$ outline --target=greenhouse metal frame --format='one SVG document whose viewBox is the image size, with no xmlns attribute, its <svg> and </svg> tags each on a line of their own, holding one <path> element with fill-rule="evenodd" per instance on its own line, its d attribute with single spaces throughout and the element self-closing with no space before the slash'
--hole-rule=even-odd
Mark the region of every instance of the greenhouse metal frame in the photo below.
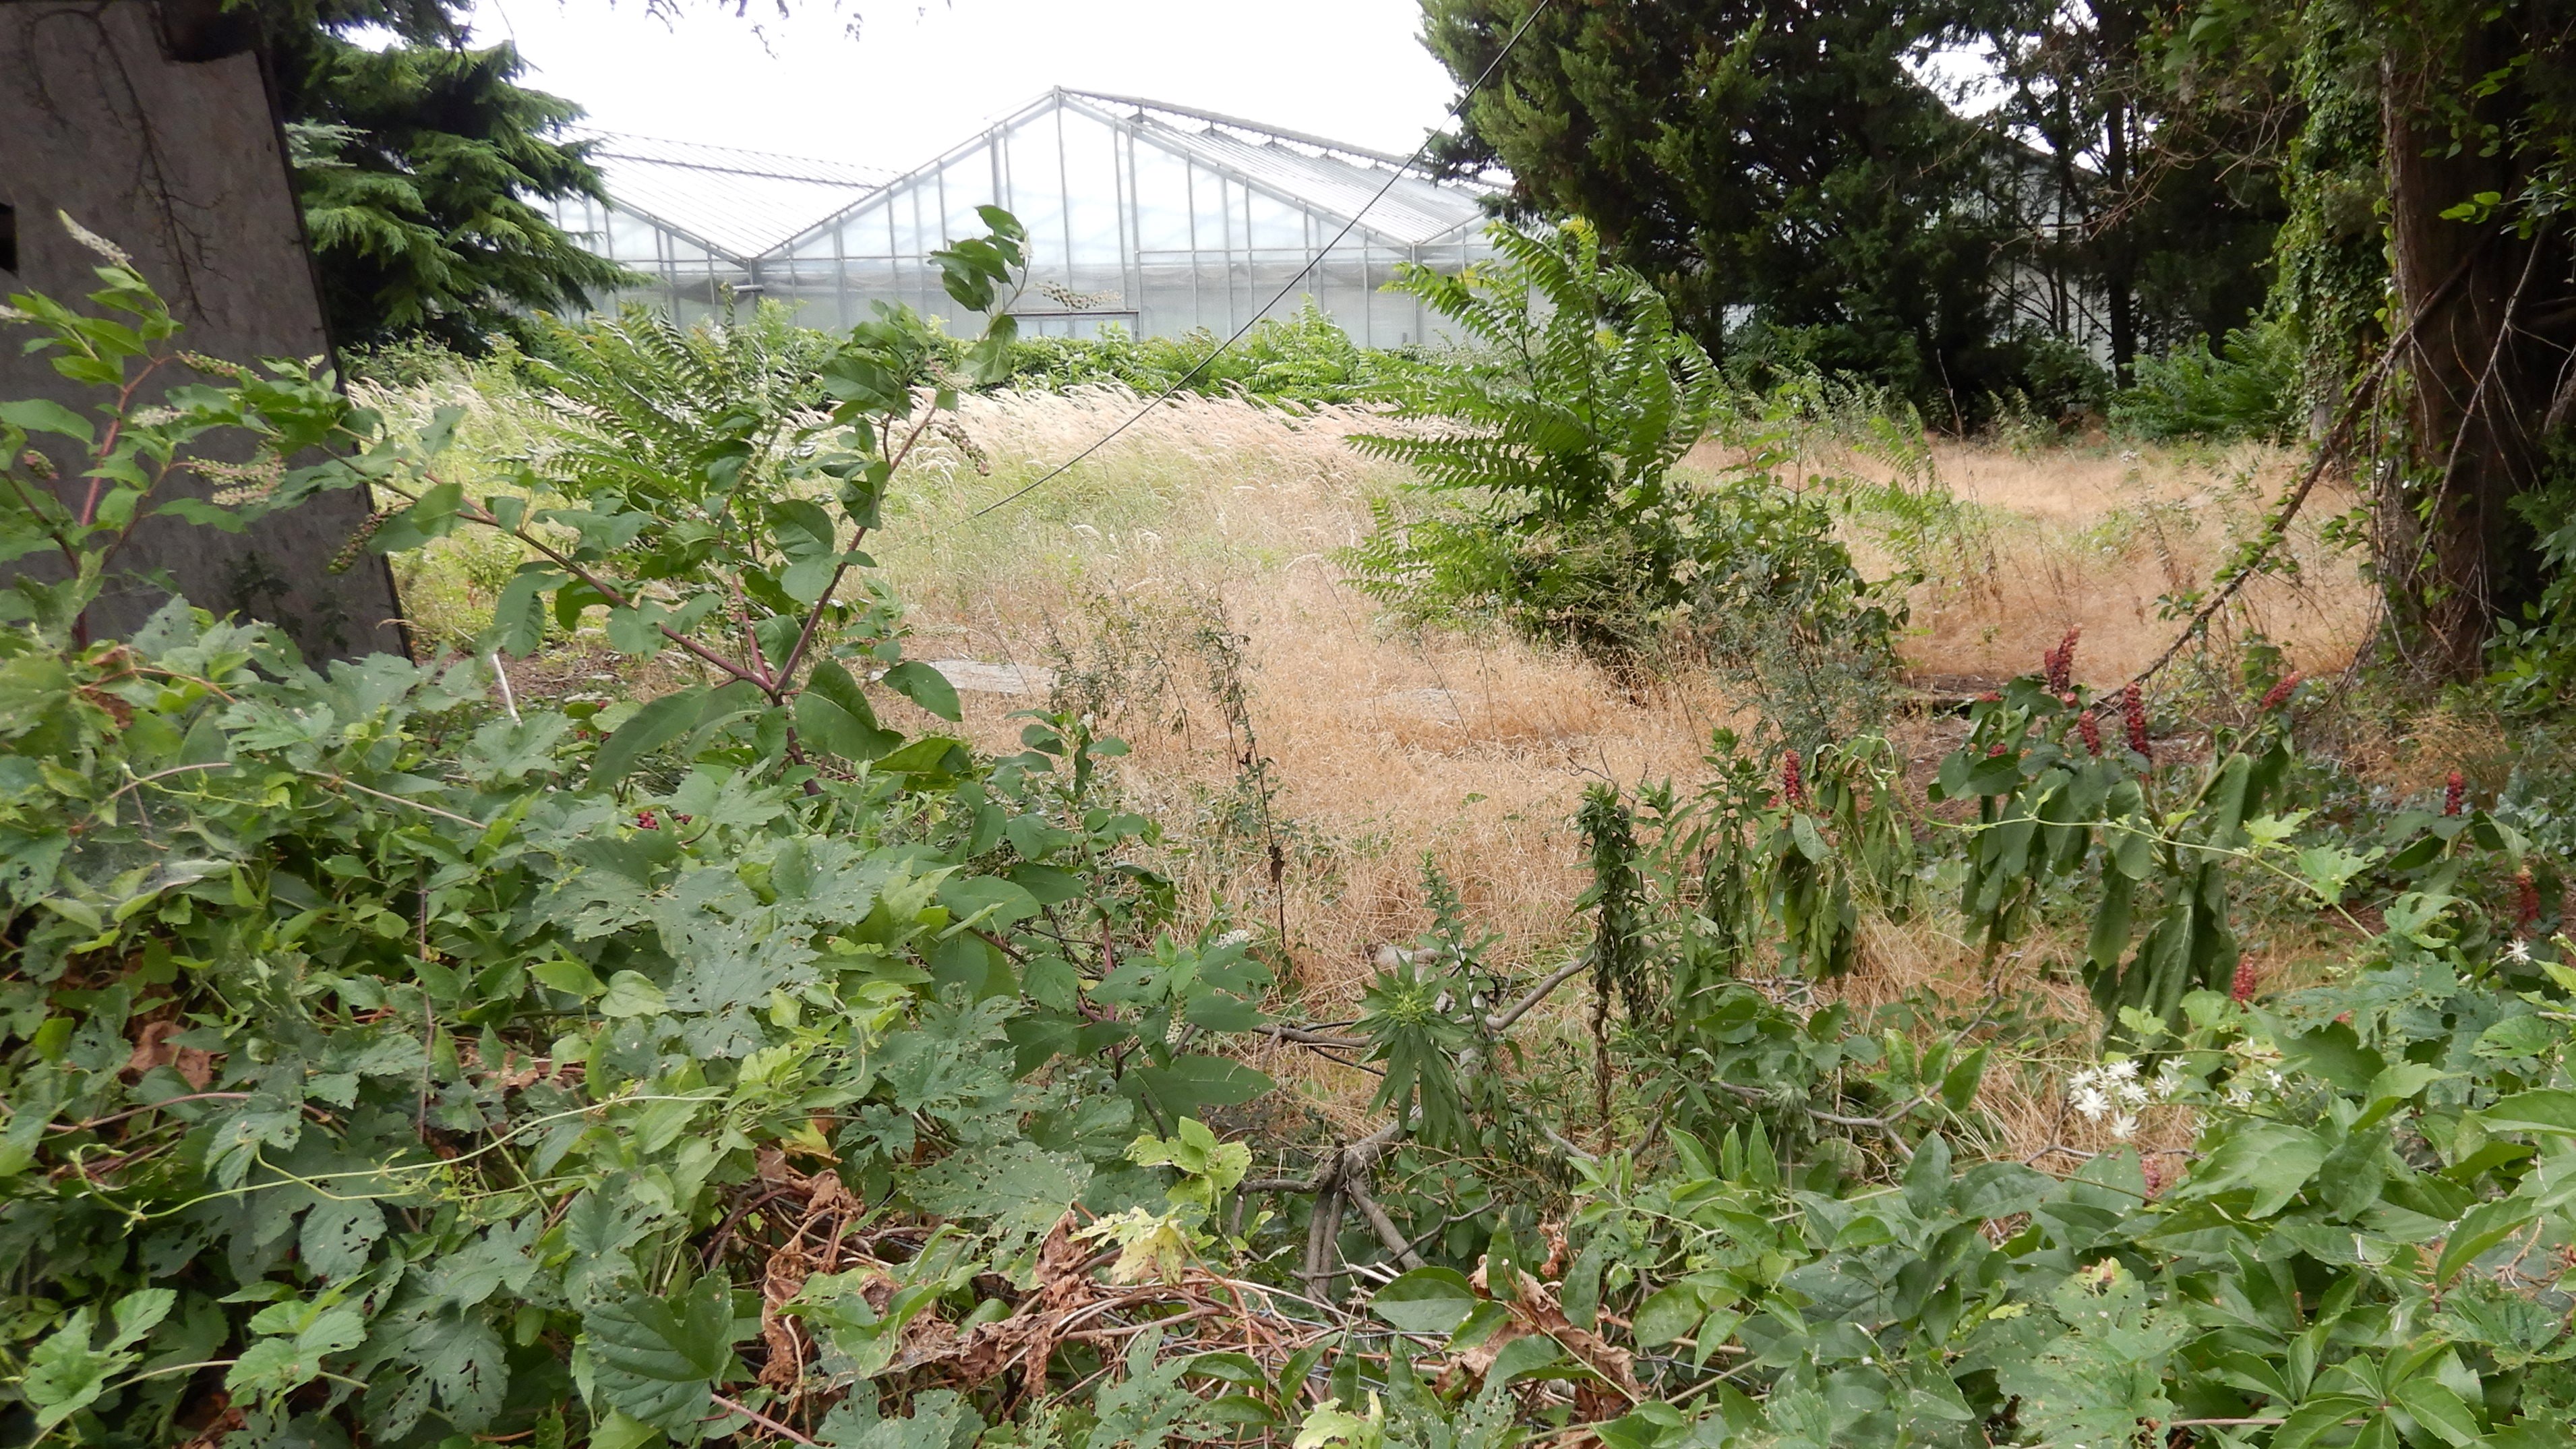
<svg viewBox="0 0 2576 1449">
<path fill-rule="evenodd" d="M 1411 171 L 1405 158 L 1205 111 L 1135 98 L 1056 89 L 919 168 L 881 181 L 833 164 L 608 136 L 596 151 L 616 205 L 564 204 L 557 217 L 591 247 L 656 279 L 635 293 L 692 320 L 761 297 L 785 302 L 809 325 L 840 328 L 868 318 L 877 303 L 901 303 L 965 331 L 978 325 L 944 293 L 933 251 L 987 230 L 976 208 L 999 204 L 1029 229 L 1029 286 L 1011 306 L 1025 334 L 1093 337 L 1112 326 L 1137 336 L 1228 335 L 1258 317 L 1291 315 L 1310 300 L 1364 346 L 1399 347 L 1438 339 L 1438 323 L 1409 296 L 1384 289 L 1405 262 L 1451 272 L 1491 253 L 1483 231 L 1495 178 L 1436 182 Z"/>
</svg>

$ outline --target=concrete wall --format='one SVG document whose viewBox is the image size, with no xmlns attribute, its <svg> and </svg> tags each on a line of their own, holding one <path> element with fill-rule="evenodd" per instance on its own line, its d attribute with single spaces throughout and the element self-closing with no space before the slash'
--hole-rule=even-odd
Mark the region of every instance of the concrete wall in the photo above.
<svg viewBox="0 0 2576 1449">
<path fill-rule="evenodd" d="M 90 290 L 93 257 L 70 240 L 54 217 L 61 210 L 126 249 L 185 325 L 180 347 L 231 360 L 315 356 L 331 350 L 268 90 L 239 21 L 221 15 L 218 0 L 0 0 L 0 204 L 13 210 L 16 270 L 0 270 L 0 293 L 34 289 L 69 301 Z M 367 516 L 371 503 L 355 493 L 328 494 L 238 536 L 162 518 L 145 523 L 122 558 L 141 572 L 164 570 L 195 605 L 267 619 L 286 628 L 311 659 L 404 648 L 389 569 L 372 556 L 336 576 L 326 566 Z M 59 377 L 44 359 L 21 356 L 15 328 L 0 327 L 0 397 L 49 397 L 85 412 L 97 399 Z M 102 636 L 129 631 L 167 596 L 130 582 L 93 607 L 91 627 Z M 196 380 L 175 367 L 158 376 Z"/>
</svg>

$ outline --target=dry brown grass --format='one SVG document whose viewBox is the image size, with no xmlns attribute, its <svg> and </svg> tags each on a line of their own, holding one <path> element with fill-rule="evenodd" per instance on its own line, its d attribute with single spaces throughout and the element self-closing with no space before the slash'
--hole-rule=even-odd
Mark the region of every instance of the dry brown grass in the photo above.
<svg viewBox="0 0 2576 1449">
<path fill-rule="evenodd" d="M 1368 499 L 1403 480 L 1343 441 L 1382 420 L 1349 408 L 1292 416 L 1226 400 L 1167 403 L 1079 466 L 1014 502 L 1001 501 L 1115 427 L 1135 406 L 1124 392 L 969 398 L 960 419 L 982 456 L 937 442 L 904 470 L 871 547 L 914 612 L 912 654 L 1055 669 L 1056 700 L 969 693 L 967 727 L 982 746 L 1016 749 L 1015 711 L 1051 702 L 1094 713 L 1135 748 L 1115 769 L 1117 789 L 1168 828 L 1162 863 L 1180 883 L 1188 912 L 1285 932 L 1294 1011 L 1318 1020 L 1348 1016 L 1378 942 L 1405 942 L 1427 926 L 1419 874 L 1426 854 L 1451 879 L 1479 926 L 1499 933 L 1495 964 L 1527 977 L 1562 963 L 1582 925 L 1571 908 L 1585 881 L 1571 815 L 1587 782 L 1696 779 L 1710 729 L 1747 721 L 1707 677 L 1632 689 L 1578 658 L 1509 638 L 1426 635 L 1387 626 L 1334 561 L 1369 528 Z M 1844 533 L 1868 572 L 1924 566 L 1904 653 L 1922 674 L 2000 678 L 2028 668 L 2072 625 L 2085 630 L 2078 674 L 2096 684 L 2125 680 L 2172 637 L 2158 597 L 2199 588 L 2261 520 L 2294 461 L 2276 450 L 2201 452 L 2074 447 L 2030 452 L 1946 441 L 1897 461 L 1810 437 L 1796 471 L 1949 495 L 1910 542 L 1883 508 L 1851 508 Z M 2370 597 L 2349 560 L 2322 547 L 2313 525 L 2351 502 L 2329 486 L 2290 539 L 2299 578 L 2256 582 L 2218 634 L 2260 626 L 2311 674 L 2340 668 L 2367 630 Z M 1868 928 L 1858 971 L 1825 993 L 1867 1008 L 1922 989 L 1965 1003 L 1988 998 L 1994 980 L 1937 909 L 1905 925 Z M 2111 1146 L 2097 1126 L 2064 1117 L 2061 1061 L 2034 1058 L 1990 1072 L 1984 1099 L 2002 1153 Z M 2363 751 L 2387 783 L 2422 789 L 2456 761 L 2497 753 L 2492 720 L 2443 717 Z M 1370 1079 L 1300 1051 L 1262 1048 L 1257 1064 L 1295 1085 L 1317 1111 L 1356 1128 Z M 2081 943 L 2041 937 L 2006 962 L 2005 985 L 2038 989 L 2063 1021 L 2090 1021 L 2072 966 Z M 471 635 L 492 587 L 463 550 L 440 553 L 407 596 L 459 611 L 448 633 Z M 1565 1011 L 1530 1019 L 1532 1053 L 1589 1052 L 1569 994 Z M 1943 722 L 1909 720 L 1895 733 L 1918 761 L 1948 747 Z M 2180 1147 L 2190 1123 L 2150 1116 L 2144 1146 Z M 1275 840 L 1288 866 L 1274 895 L 1266 852 Z M 2288 979 L 2313 965 L 2286 957 L 2263 967 Z M 1253 800 L 1269 784 L 1267 822 Z"/>
<path fill-rule="evenodd" d="M 1116 409 L 1099 396 L 969 401 L 963 423 L 995 465 L 981 478 L 953 451 L 928 458 L 879 556 L 915 609 L 916 655 L 962 655 L 1057 668 L 1067 703 L 1096 711 L 1135 746 L 1119 777 L 1136 806 L 1182 828 L 1174 869 L 1200 910 L 1230 896 L 1247 925 L 1277 918 L 1261 851 L 1233 814 L 1245 741 L 1229 724 L 1225 696 L 1239 687 L 1257 754 L 1271 762 L 1271 826 L 1290 856 L 1284 903 L 1296 980 L 1320 1011 L 1351 1001 L 1377 942 L 1407 941 L 1422 928 L 1421 859 L 1435 859 L 1479 919 L 1503 934 L 1497 960 L 1530 968 L 1562 943 L 1579 881 L 1569 814 L 1584 780 L 1689 776 L 1728 704 L 1702 680 L 1632 694 L 1583 661 L 1502 638 L 1468 639 L 1388 631 L 1342 577 L 1333 554 L 1364 535 L 1368 491 L 1397 481 L 1340 441 L 1368 417 L 1335 409 L 1297 419 L 1231 402 L 1195 400 L 1163 409 L 1067 478 L 982 520 L 971 515 L 1105 430 Z M 1008 713 L 1034 700 L 970 696 L 970 723 L 990 742 L 1005 737 Z"/>
<path fill-rule="evenodd" d="M 2072 626 L 2084 630 L 2077 677 L 2095 685 L 2123 683 L 2154 659 L 2176 633 L 2162 600 L 2203 589 L 2244 540 L 2255 535 L 2302 460 L 2288 450 L 2259 446 L 2124 449 L 2102 444 L 2024 450 L 1941 439 L 1911 459 L 1893 460 L 1827 440 L 1809 446 L 1798 460 L 1801 474 L 1945 492 L 1960 505 L 1924 546 L 1905 551 L 1865 507 L 1848 533 L 1857 557 L 1875 577 L 1912 562 L 1933 576 L 1911 591 L 1914 630 L 1903 646 L 1909 662 L 1923 674 L 1999 678 L 2025 671 Z M 2312 494 L 2279 556 L 2293 569 L 2249 583 L 2213 628 L 2220 639 L 2258 630 L 2283 647 L 2292 667 L 2314 674 L 2341 670 L 2368 631 L 2374 599 L 2351 557 L 2320 541 L 2320 527 L 2356 501 L 2349 487 L 2329 479 Z M 1726 457 L 1713 445 L 1698 455 L 1705 466 Z"/>
<path fill-rule="evenodd" d="M 1122 393 L 970 399 L 961 421 L 992 463 L 987 477 L 949 448 L 909 469 L 879 554 L 915 612 L 915 651 L 1064 668 L 1069 689 L 1137 745 L 1121 776 L 1140 803 L 1201 824 L 1242 771 L 1219 699 L 1230 683 L 1205 634 L 1237 634 L 1251 734 L 1272 764 L 1274 826 L 1304 852 L 1286 887 L 1291 955 L 1320 1004 L 1346 1001 L 1370 946 L 1420 929 L 1418 862 L 1427 851 L 1503 937 L 1502 960 L 1533 966 L 1564 941 L 1577 878 L 1568 816 L 1585 781 L 1693 777 L 1710 728 L 1734 718 L 1733 705 L 1704 677 L 1632 693 L 1579 659 L 1506 638 L 1428 636 L 1387 627 L 1341 577 L 1333 553 L 1364 536 L 1368 496 L 1401 480 L 1342 441 L 1377 419 L 1343 408 L 1294 417 L 1223 399 L 1168 403 L 1071 473 L 984 517 L 975 515 L 1105 432 L 1133 406 Z M 2026 668 L 2072 624 L 2085 628 L 2081 673 L 2106 683 L 2126 678 L 2173 635 L 2156 597 L 2198 587 L 2259 523 L 2292 460 L 2276 450 L 2128 453 L 2075 447 L 2034 453 L 1942 441 L 1930 449 L 1931 475 L 1963 504 L 1916 554 L 1940 561 L 1944 573 L 1917 588 L 1909 659 L 1924 672 L 2002 677 Z M 2367 625 L 2367 587 L 2304 523 L 2290 542 L 2302 574 L 2249 587 L 2239 622 L 2260 624 L 2309 672 L 2339 667 Z M 1266 882 L 1202 836 L 1178 867 L 1202 904 L 1225 893 L 1275 918 Z M 1895 468 L 1825 442 L 1802 459 L 1802 470 L 1884 482 Z M 1896 550 L 1865 508 L 1848 529 L 1865 567 L 1890 568 Z M 985 695 L 976 706 L 977 727 L 996 738 L 1015 700 Z M 2324 518 L 2347 502 L 2321 489 L 2308 513 Z"/>
<path fill-rule="evenodd" d="M 983 518 L 975 515 L 1115 424 L 1122 395 L 969 401 L 963 423 L 993 465 L 987 477 L 951 450 L 915 467 L 878 553 L 915 612 L 916 653 L 1040 665 L 1060 670 L 1062 702 L 1095 711 L 1136 746 L 1119 768 L 1119 788 L 1174 830 L 1168 862 L 1196 913 L 1230 902 L 1237 921 L 1260 928 L 1284 916 L 1297 1008 L 1320 1020 L 1348 1015 L 1377 942 L 1407 940 L 1427 925 L 1418 873 L 1426 853 L 1451 878 L 1479 923 L 1499 933 L 1497 963 L 1529 975 L 1561 963 L 1580 926 L 1570 906 L 1584 883 L 1571 812 L 1589 780 L 1695 779 L 1710 728 L 1743 720 L 1711 680 L 1690 677 L 1635 693 L 1578 658 L 1501 637 L 1428 636 L 1385 626 L 1333 562 L 1368 527 L 1367 498 L 1401 481 L 1342 442 L 1375 419 L 1343 409 L 1298 418 L 1208 399 L 1167 406 L 1065 477 Z M 1908 658 L 1923 673 L 2001 677 L 2024 670 L 2072 624 L 2084 627 L 2083 677 L 2123 681 L 2172 637 L 2157 596 L 2197 588 L 2259 522 L 2292 462 L 2277 451 L 2125 454 L 2094 448 L 2034 454 L 1942 442 L 1930 451 L 1935 476 L 1964 505 L 1932 543 L 1944 571 L 1916 589 Z M 2367 628 L 2368 594 L 2350 565 L 2302 525 L 2291 541 L 2301 578 L 2256 583 L 2231 624 L 2262 626 L 2308 671 L 2339 668 Z M 1901 927 L 1873 926 L 1858 971 L 1829 992 L 1865 1008 L 1922 988 L 1967 1003 L 1991 991 L 1973 948 L 1949 935 L 1939 911 Z M 2062 1062 L 2031 1060 L 1991 1073 L 1983 1104 L 1999 1133 L 1992 1149 L 2023 1158 L 2056 1144 L 2096 1150 L 2114 1146 L 2101 1126 L 2065 1118 Z M 2033 939 L 2006 966 L 2008 985 L 2040 989 L 2063 1020 L 2091 1020 L 2072 966 L 2082 943 Z M 1238 686 L 1290 869 L 1273 897 L 1259 832 L 1242 817 L 1245 735 L 1228 727 L 1227 695 Z M 1275 1047 L 1258 1063 L 1354 1128 L 1369 1079 Z M 990 745 L 1011 739 L 1010 711 L 1038 700 L 970 695 L 970 726 Z M 1865 510 L 1847 529 L 1865 568 L 1892 568 L 1896 552 Z M 1819 449 L 1807 466 L 1878 482 L 1892 473 L 1863 455 Z M 2159 1108 L 2138 1145 L 2165 1152 L 2189 1142 L 2188 1116 Z M 1558 1047 L 1589 1050 L 1570 1011 L 1531 1025 Z M 1942 748 L 1938 727 L 1914 723 L 1899 733 L 1920 754 Z M 2349 502 L 2322 489 L 2310 512 L 2324 518 Z"/>
</svg>

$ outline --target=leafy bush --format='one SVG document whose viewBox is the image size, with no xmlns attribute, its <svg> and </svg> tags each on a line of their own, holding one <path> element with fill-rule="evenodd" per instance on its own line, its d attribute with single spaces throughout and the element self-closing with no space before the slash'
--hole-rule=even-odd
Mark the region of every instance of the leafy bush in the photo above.
<svg viewBox="0 0 2576 1449">
<path fill-rule="evenodd" d="M 617 323 L 582 342 L 607 379 L 697 375 L 713 393 L 644 385 L 642 411 L 583 410 L 585 362 L 557 358 L 568 428 L 603 440 L 515 495 L 443 481 L 436 437 L 391 440 L 302 369 L 230 370 L 171 410 L 0 408 L 11 458 L 38 428 L 89 460 L 81 510 L 46 504 L 23 461 L 0 496 L 0 540 L 65 553 L 66 582 L 28 586 L 0 644 L 0 1247 L 8 1252 L 0 1404 L 13 1440 L 125 1446 L 817 1444 L 1133 1449 L 1174 1442 L 1448 1446 L 1588 1439 L 1620 1449 L 2193 1443 L 2242 1449 L 2540 1449 L 2576 1414 L 2576 941 L 2546 931 L 2561 879 L 2507 818 L 2465 800 L 2338 825 L 2315 807 L 2278 690 L 2255 727 L 2194 761 L 2160 760 L 2141 698 L 2104 710 L 2070 682 L 2071 650 L 1973 708 L 1926 808 L 1880 739 L 1758 761 L 1725 736 L 1701 792 L 1593 790 L 1577 820 L 1593 866 L 1584 942 L 1536 980 L 1507 980 L 1448 883 L 1427 872 L 1434 928 L 1382 970 L 1348 1023 L 1273 1021 L 1271 975 L 1234 932 L 1172 930 L 1173 892 L 1138 856 L 1154 829 L 1108 792 L 1116 745 L 1071 716 L 1033 716 L 1002 759 L 862 719 L 872 688 L 947 702 L 903 662 L 891 600 L 839 601 L 881 474 L 956 383 L 920 326 L 898 316 L 832 344 L 827 412 L 702 349 L 731 345 Z M 481 666 L 376 658 L 310 669 L 272 632 L 170 605 L 132 640 L 84 641 L 76 620 L 178 449 L 219 436 L 268 459 L 309 438 L 356 448 L 293 487 L 373 482 L 412 499 L 374 531 L 387 548 L 458 525 L 507 530 L 534 554 L 497 641 L 524 643 L 532 610 L 606 610 L 617 640 L 698 660 L 706 684 L 605 710 L 492 701 Z M 1982 997 L 1818 1000 L 1887 919 L 1936 909 L 1997 971 Z M 167 316 L 131 271 L 109 268 L 99 316 L 16 298 L 71 373 L 113 390 L 169 358 Z M 1328 1138 L 1264 1115 L 1253 1043 L 1374 1066 L 1384 1124 Z M 2348 927 L 2343 977 L 2267 993 L 2229 924 L 2267 894 Z M 2116 1049 L 2063 1078 L 2079 1030 L 2001 974 L 2015 952 L 2080 935 Z M 961 300 L 991 302 L 1014 270 L 1006 217 L 952 259 Z M 2009 1150 L 2004 1110 L 2053 1108 L 2050 1141 Z M 252 490 L 201 515 L 236 525 L 274 496 Z M 1588 1012 L 1541 1010 L 1581 982 Z"/>
<path fill-rule="evenodd" d="M 2284 323 L 2273 321 L 2229 332 L 2215 353 L 2204 336 L 2162 358 L 2140 357 L 2135 364 L 2135 382 L 2112 397 L 2110 412 L 2114 427 L 2133 436 L 2158 441 L 2181 439 L 2291 441 L 2306 425 L 2302 350 L 2294 332 Z"/>
<path fill-rule="evenodd" d="M 1397 354 L 1361 348 L 1308 297 L 1291 317 L 1261 319 L 1235 344 L 1218 353 L 1221 339 L 1202 328 L 1180 337 L 1137 338 L 1112 325 L 1094 339 L 1031 337 L 1016 341 L 1010 353 L 1009 386 L 1056 390 L 1083 385 L 1116 385 L 1150 398 L 1186 383 L 1185 391 L 1208 396 L 1234 395 L 1276 405 L 1351 403 L 1369 398 L 1412 364 Z"/>
<path fill-rule="evenodd" d="M 1624 667 L 1695 652 L 1746 664 L 1772 651 L 1813 653 L 1827 642 L 1842 658 L 1883 661 L 1895 622 L 1834 539 L 1825 507 L 1784 490 L 1768 470 L 1774 454 L 1706 483 L 1676 471 L 1727 399 L 1722 380 L 1699 345 L 1677 330 L 1662 298 L 1636 272 L 1602 264 L 1593 231 L 1577 221 L 1543 235 L 1498 225 L 1491 232 L 1501 261 L 1453 277 L 1409 267 L 1397 284 L 1457 326 L 1479 349 L 1446 366 L 1421 370 L 1391 392 L 1398 418 L 1421 425 L 1414 432 L 1355 436 L 1361 450 L 1411 466 L 1421 478 L 1409 500 L 1377 502 L 1374 535 L 1348 555 L 1362 588 L 1414 617 L 1433 621 L 1498 620 L 1530 637 L 1566 643 Z"/>
</svg>

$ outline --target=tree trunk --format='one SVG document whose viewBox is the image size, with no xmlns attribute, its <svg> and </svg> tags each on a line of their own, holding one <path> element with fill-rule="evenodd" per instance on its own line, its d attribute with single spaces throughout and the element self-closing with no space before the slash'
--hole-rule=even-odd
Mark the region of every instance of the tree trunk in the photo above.
<svg viewBox="0 0 2576 1449">
<path fill-rule="evenodd" d="M 2137 348 L 2135 309 L 2134 240 L 2131 227 L 2124 218 L 2109 229 L 2104 241 L 2103 270 L 2111 361 L 2117 383 L 2125 388 L 2134 381 L 2133 371 Z M 2130 178 L 2128 109 L 2124 100 L 2115 98 L 2110 106 L 2106 126 L 2104 188 L 2122 210 L 2128 210 Z"/>
<path fill-rule="evenodd" d="M 2531 237 L 2518 236 L 2510 222 L 2447 219 L 2441 214 L 2487 192 L 2512 199 L 2524 185 L 2510 157 L 2458 146 L 2427 100 L 2432 75 L 2483 75 L 2512 44 L 2491 35 L 2470 42 L 2471 54 L 2409 74 L 2390 66 L 2383 74 L 2383 134 L 2390 202 L 2389 232 L 2397 310 L 2391 328 L 2412 327 L 2400 365 L 2405 434 L 2399 465 L 2380 475 L 2376 499 L 2379 563 L 2398 629 L 2398 647 L 2427 678 L 2465 682 L 2483 673 L 2483 647 L 2495 622 L 2538 594 L 2532 530 L 2515 516 L 2509 501 L 2537 482 L 2543 461 L 2542 432 L 2570 341 L 2569 253 L 2562 234 L 2546 224 Z"/>
</svg>

